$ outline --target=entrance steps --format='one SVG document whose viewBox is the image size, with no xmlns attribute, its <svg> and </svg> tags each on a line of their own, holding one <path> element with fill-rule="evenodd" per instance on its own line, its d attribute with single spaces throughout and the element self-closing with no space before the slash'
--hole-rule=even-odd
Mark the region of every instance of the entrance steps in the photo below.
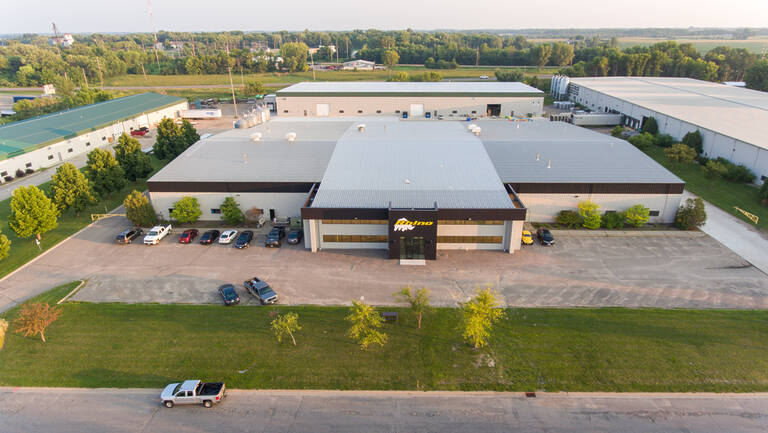
<svg viewBox="0 0 768 433">
<path fill-rule="evenodd" d="M 415 265 L 424 266 L 427 262 L 423 259 L 400 259 L 399 264 L 402 265 Z"/>
</svg>

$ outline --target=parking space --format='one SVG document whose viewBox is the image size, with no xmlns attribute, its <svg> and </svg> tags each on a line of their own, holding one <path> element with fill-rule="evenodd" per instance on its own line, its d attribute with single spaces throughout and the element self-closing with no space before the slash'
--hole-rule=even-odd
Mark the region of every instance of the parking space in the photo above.
<svg viewBox="0 0 768 433">
<path fill-rule="evenodd" d="M 513 255 L 492 251 L 440 251 L 438 259 L 423 266 L 401 266 L 396 261 L 384 259 L 384 251 L 324 251 L 314 254 L 297 245 L 272 249 L 263 247 L 267 227 L 259 230 L 250 248 L 241 250 L 225 245 L 179 244 L 176 240 L 182 230 L 178 229 L 156 246 L 114 244 L 114 235 L 129 225 L 123 218 L 112 218 L 96 223 L 35 262 L 0 283 L 0 298 L 6 303 L 23 299 L 61 283 L 79 279 L 89 279 L 74 300 L 108 302 L 220 303 L 216 288 L 223 283 L 236 283 L 244 305 L 257 303 L 242 287 L 243 280 L 257 276 L 267 281 L 279 295 L 281 304 L 345 304 L 362 297 L 373 304 L 394 304 L 392 293 L 405 286 L 430 288 L 435 305 L 453 306 L 466 299 L 478 288 L 490 285 L 500 291 L 509 306 L 611 306 L 689 308 L 768 308 L 768 277 L 710 237 L 676 238 L 652 237 L 603 238 L 559 237 L 555 247 L 527 246 Z"/>
</svg>

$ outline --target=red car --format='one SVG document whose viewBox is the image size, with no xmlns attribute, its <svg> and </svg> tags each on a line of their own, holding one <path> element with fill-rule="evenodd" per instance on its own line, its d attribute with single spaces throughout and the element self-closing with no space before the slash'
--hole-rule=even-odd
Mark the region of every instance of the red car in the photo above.
<svg viewBox="0 0 768 433">
<path fill-rule="evenodd" d="M 148 133 L 149 129 L 146 127 L 142 127 L 138 129 L 131 130 L 130 134 L 133 136 L 143 136 Z"/>
<path fill-rule="evenodd" d="M 179 239 L 179 243 L 190 243 L 194 238 L 198 236 L 199 233 L 197 229 L 189 229 L 185 231 L 180 235 Z"/>
</svg>

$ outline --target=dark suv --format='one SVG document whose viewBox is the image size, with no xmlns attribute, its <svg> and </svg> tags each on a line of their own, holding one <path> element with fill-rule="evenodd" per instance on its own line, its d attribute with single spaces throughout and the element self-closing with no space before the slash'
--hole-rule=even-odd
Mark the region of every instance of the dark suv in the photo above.
<svg viewBox="0 0 768 433">
<path fill-rule="evenodd" d="M 250 246 L 250 243 L 253 238 L 254 232 L 250 230 L 245 230 L 240 233 L 237 238 L 234 244 L 234 247 L 240 249 L 246 248 Z"/>
<path fill-rule="evenodd" d="M 554 244 L 554 238 L 550 231 L 547 229 L 538 229 L 537 232 L 537 236 L 541 244 L 545 246 L 550 246 Z"/>
<path fill-rule="evenodd" d="M 283 227 L 273 227 L 269 233 L 266 238 L 265 246 L 270 247 L 281 247 L 281 240 L 285 235 L 285 231 Z"/>
<path fill-rule="evenodd" d="M 143 234 L 143 230 L 140 228 L 132 228 L 134 229 L 127 230 L 120 233 L 116 237 L 116 242 L 124 244 L 130 244 L 133 240 L 137 238 Z"/>
<path fill-rule="evenodd" d="M 256 277 L 255 277 L 243 283 L 245 288 L 250 294 L 259 299 L 260 303 L 266 305 L 276 303 L 278 298 L 276 293 L 271 288 L 268 284 Z"/>
</svg>

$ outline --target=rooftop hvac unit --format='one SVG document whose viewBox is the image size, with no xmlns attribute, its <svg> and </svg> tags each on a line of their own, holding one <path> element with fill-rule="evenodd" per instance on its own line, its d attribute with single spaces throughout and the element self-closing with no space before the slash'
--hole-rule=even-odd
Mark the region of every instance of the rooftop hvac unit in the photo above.
<svg viewBox="0 0 768 433">
<path fill-rule="evenodd" d="M 477 126 L 476 124 L 469 124 L 467 128 L 468 128 L 468 131 L 473 132 L 474 129 L 478 127 Z"/>
<path fill-rule="evenodd" d="M 481 132 L 481 128 L 479 127 L 475 127 L 472 131 L 472 132 L 475 136 L 479 136 Z"/>
<path fill-rule="evenodd" d="M 287 142 L 294 142 L 296 139 L 297 134 L 294 132 L 290 132 L 285 135 Z"/>
<path fill-rule="evenodd" d="M 262 137 L 262 136 L 261 132 L 256 132 L 252 134 L 251 135 L 251 139 L 252 137 L 253 141 L 260 141 Z"/>
<path fill-rule="evenodd" d="M 364 132 L 366 125 L 364 124 L 359 124 L 358 123 L 357 128 L 359 132 Z"/>
</svg>

